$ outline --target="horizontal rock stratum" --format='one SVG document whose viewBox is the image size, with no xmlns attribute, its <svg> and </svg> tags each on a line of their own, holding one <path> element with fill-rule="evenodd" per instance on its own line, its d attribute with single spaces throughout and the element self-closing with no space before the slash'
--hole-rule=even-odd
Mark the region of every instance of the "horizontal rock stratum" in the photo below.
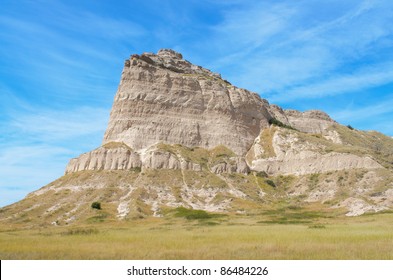
<svg viewBox="0 0 393 280">
<path fill-rule="evenodd" d="M 271 117 L 267 109 L 269 104 L 256 94 L 236 87 L 224 80 L 219 75 L 201 67 L 194 65 L 183 59 L 182 55 L 171 50 L 162 50 L 155 54 L 147 53 L 140 55 L 132 55 L 130 59 L 126 61 L 118 90 L 116 94 L 104 140 L 104 144 L 110 142 L 122 142 L 136 150 L 144 149 L 159 142 L 184 145 L 189 147 L 198 146 L 209 149 L 221 145 L 225 145 L 239 155 L 244 155 L 248 150 L 261 129 L 269 125 L 268 121 Z"/>
<path fill-rule="evenodd" d="M 264 211 L 287 205 L 290 211 L 312 204 L 311 208 L 326 212 L 354 216 L 393 208 L 393 139 L 377 132 L 360 131 L 337 123 L 325 113 L 317 110 L 306 111 L 286 110 L 263 99 L 256 93 L 236 87 L 216 73 L 183 59 L 182 55 L 172 50 L 164 49 L 155 54 L 148 53 L 133 55 L 125 62 L 102 145 L 96 149 L 70 160 L 64 176 L 29 195 L 21 201 L 0 210 L 0 222 L 27 224 L 31 226 L 58 225 L 108 220 L 141 218 L 149 216 L 165 216 L 173 208 L 184 207 L 209 211 L 241 214 L 246 213 L 273 213 Z M 104 212 L 98 216 L 90 206 L 95 201 L 101 202 Z"/>
</svg>

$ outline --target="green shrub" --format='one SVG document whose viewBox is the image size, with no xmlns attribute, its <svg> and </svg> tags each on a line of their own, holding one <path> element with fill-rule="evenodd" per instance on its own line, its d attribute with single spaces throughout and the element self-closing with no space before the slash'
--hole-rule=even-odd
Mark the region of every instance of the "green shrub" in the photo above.
<svg viewBox="0 0 393 280">
<path fill-rule="evenodd" d="M 94 202 L 91 204 L 91 208 L 101 210 L 101 203 L 99 202 Z"/>
<path fill-rule="evenodd" d="M 267 182 L 265 183 L 273 187 L 274 189 L 276 186 L 276 184 L 274 183 L 275 182 L 269 179 L 264 181 Z"/>
<path fill-rule="evenodd" d="M 176 207 L 176 212 L 175 216 L 178 217 L 183 217 L 189 220 L 193 220 L 208 219 L 212 218 L 216 215 L 212 214 L 210 214 L 207 212 L 203 210 L 198 210 L 190 209 L 183 207 L 178 207 L 177 209 Z"/>
<path fill-rule="evenodd" d="M 264 171 L 259 171 L 261 172 L 257 172 L 256 175 L 258 177 L 267 178 L 268 176 L 268 174 Z"/>
<path fill-rule="evenodd" d="M 354 130 L 354 129 L 351 125 L 347 125 L 347 128 L 351 129 L 349 130 Z"/>
<path fill-rule="evenodd" d="M 278 120 L 274 118 L 273 118 L 269 120 L 269 124 L 271 125 L 275 125 L 281 127 L 293 130 L 297 130 L 295 129 L 291 126 L 285 124 Z"/>
<path fill-rule="evenodd" d="M 137 173 L 141 172 L 141 167 L 135 167 L 130 169 L 132 170 L 131 171 L 135 172 L 139 172 Z"/>
</svg>

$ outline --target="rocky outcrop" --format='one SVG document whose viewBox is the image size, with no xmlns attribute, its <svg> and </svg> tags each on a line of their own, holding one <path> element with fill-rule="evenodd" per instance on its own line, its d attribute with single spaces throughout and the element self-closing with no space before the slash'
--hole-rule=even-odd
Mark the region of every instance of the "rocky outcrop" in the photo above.
<svg viewBox="0 0 393 280">
<path fill-rule="evenodd" d="M 362 199 L 358 198 L 355 198 L 351 197 L 336 205 L 332 207 L 335 208 L 340 208 L 344 207 L 348 209 L 349 210 L 346 214 L 346 216 L 358 216 L 368 212 L 379 212 L 385 210 L 389 209 L 388 208 L 384 206 L 374 205 L 371 204 Z"/>
<path fill-rule="evenodd" d="M 181 165 L 180 162 L 176 156 L 171 153 L 167 152 L 157 151 L 151 151 L 151 152 L 147 154 L 144 158 L 143 166 L 146 168 L 155 169 L 181 169 Z"/>
<path fill-rule="evenodd" d="M 247 174 L 251 171 L 250 170 L 244 158 L 238 157 L 233 157 L 235 158 L 230 158 L 228 161 L 224 161 L 217 164 L 211 167 L 211 171 L 216 174 L 227 173 L 238 173 Z"/>
<path fill-rule="evenodd" d="M 142 164 L 143 168 L 154 169 L 167 169 L 182 170 L 186 170 L 201 171 L 202 167 L 199 164 L 188 161 L 183 158 L 182 157 L 166 151 L 158 150 L 154 150 L 154 149 L 144 154 L 143 158 L 143 162 Z"/>
<path fill-rule="evenodd" d="M 261 159 L 254 161 L 251 167 L 253 170 L 260 171 L 264 171 L 268 174 L 273 175 L 279 174 L 290 175 L 290 174 L 299 175 L 328 172 L 332 171 L 364 168 L 367 169 L 371 169 L 382 168 L 382 166 L 372 159 L 368 157 L 360 157 L 356 155 L 333 153 L 323 155 L 311 152 L 303 152 L 296 155 L 289 156 L 285 156 L 281 158 Z"/>
<path fill-rule="evenodd" d="M 103 146 L 70 161 L 65 173 L 86 170 L 115 170 L 139 168 L 156 169 L 202 170 L 201 162 L 194 162 L 181 156 L 173 151 L 157 149 L 158 143 L 175 144 L 185 147 L 200 147 L 208 150 L 221 145 L 228 148 L 235 153 L 224 160 L 218 161 L 212 160 L 209 170 L 216 174 L 237 172 L 247 174 L 251 170 L 264 171 L 270 174 L 306 174 L 356 168 L 381 168 L 383 167 L 370 157 L 338 152 L 325 153 L 328 145 L 310 141 L 299 141 L 297 132 L 317 135 L 334 144 L 343 145 L 341 137 L 337 131 L 331 128 L 338 124 L 324 112 L 313 110 L 302 112 L 294 110 L 284 110 L 276 105 L 271 105 L 255 93 L 236 87 L 209 70 L 192 64 L 175 51 L 164 49 L 155 54 L 132 55 L 125 63 L 119 87 L 113 105 L 108 126 L 104 136 Z M 292 133 L 285 128 L 293 128 Z M 284 128 L 273 128 L 278 125 Z"/>
<path fill-rule="evenodd" d="M 187 170 L 200 171 L 201 167 L 199 164 L 184 160 L 184 159 L 172 153 L 158 149 L 154 146 L 147 150 L 141 153 L 132 151 L 132 149 L 126 145 L 122 143 L 111 142 L 111 143 L 98 148 L 90 152 L 81 155 L 77 158 L 71 159 L 66 168 L 66 174 L 74 172 L 89 170 L 121 170 L 162 169 Z"/>
<path fill-rule="evenodd" d="M 88 170 L 129 170 L 135 168 L 141 168 L 142 164 L 139 154 L 136 153 L 131 149 L 125 145 L 118 143 L 120 144 L 113 147 L 103 146 L 96 149 L 90 152 L 81 155 L 77 158 L 71 159 L 69 163 L 66 168 L 66 174 L 79 171 Z"/>
<path fill-rule="evenodd" d="M 287 118 L 289 125 L 300 131 L 308 133 L 316 133 L 320 134 L 324 132 L 328 128 L 332 125 L 336 123 L 335 121 L 330 118 L 327 114 L 321 111 L 316 110 L 312 110 L 303 112 L 300 112 L 296 110 L 285 110 L 285 115 Z"/>
<path fill-rule="evenodd" d="M 271 116 L 276 119 L 283 123 L 284 124 L 289 126 L 291 125 L 285 112 L 281 107 L 277 106 L 278 105 L 271 104 L 268 109 Z"/>
<path fill-rule="evenodd" d="M 220 75 L 184 60 L 180 54 L 170 50 L 161 50 L 157 54 L 147 53 L 140 55 L 134 55 L 125 63 L 119 87 L 113 105 L 107 130 L 106 130 L 103 143 L 114 142 L 123 142 L 135 150 L 146 148 L 159 142 L 171 144 L 179 144 L 189 147 L 197 146 L 209 149 L 219 145 L 225 145 L 239 155 L 244 155 L 248 150 L 261 129 L 268 126 L 268 120 L 272 117 L 267 110 L 269 105 L 267 101 L 262 99 L 255 93 L 233 86 L 225 80 L 221 79 Z"/>
<path fill-rule="evenodd" d="M 384 168 L 381 165 L 369 156 L 363 156 L 347 153 L 341 153 L 332 151 L 326 152 L 329 148 L 326 143 L 317 137 L 308 136 L 300 132 L 294 131 L 289 131 L 285 129 L 276 128 L 263 131 L 260 136 L 256 139 L 247 157 L 251 170 L 264 171 L 268 174 L 272 175 L 281 174 L 289 175 L 290 174 L 299 175 L 328 172 L 332 171 L 363 168 L 368 169 Z"/>
<path fill-rule="evenodd" d="M 159 146 L 154 145 L 140 152 L 135 152 L 129 147 L 122 143 L 111 142 L 111 143 L 98 148 L 90 152 L 81 155 L 77 158 L 71 159 L 66 168 L 66 174 L 80 171 L 91 170 L 130 170 L 161 169 L 184 170 L 200 171 L 202 170 L 201 164 L 187 160 L 179 154 L 161 149 Z M 250 170 L 244 158 L 240 157 L 231 157 L 223 159 L 218 163 L 213 164 L 207 169 L 216 174 L 227 173 L 237 173 L 248 174 Z"/>
<path fill-rule="evenodd" d="M 268 108 L 270 115 L 274 118 L 278 120 L 282 123 L 293 128 L 306 133 L 313 133 L 320 134 L 324 132 L 331 126 L 337 123 L 330 118 L 327 114 L 321 111 L 315 110 L 311 110 L 302 112 L 295 110 L 284 110 L 276 105 L 270 105 Z"/>
</svg>

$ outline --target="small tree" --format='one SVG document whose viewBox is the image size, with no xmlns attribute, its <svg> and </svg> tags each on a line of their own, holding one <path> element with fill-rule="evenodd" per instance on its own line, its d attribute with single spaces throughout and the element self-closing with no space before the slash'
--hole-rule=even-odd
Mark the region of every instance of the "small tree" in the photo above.
<svg viewBox="0 0 393 280">
<path fill-rule="evenodd" d="M 94 202 L 91 204 L 91 208 L 101 210 L 101 203 L 99 202 Z"/>
<path fill-rule="evenodd" d="M 347 128 L 351 129 L 349 130 L 354 130 L 354 129 L 351 125 L 347 125 Z"/>
</svg>

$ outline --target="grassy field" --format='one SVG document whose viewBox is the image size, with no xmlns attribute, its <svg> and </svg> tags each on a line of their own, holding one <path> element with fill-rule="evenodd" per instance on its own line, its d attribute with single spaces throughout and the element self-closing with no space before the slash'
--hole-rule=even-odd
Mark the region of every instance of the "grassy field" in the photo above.
<svg viewBox="0 0 393 280">
<path fill-rule="evenodd" d="M 191 212 L 180 208 L 177 213 L 165 218 L 153 218 L 112 223 L 98 223 L 75 227 L 69 226 L 38 229 L 13 229 L 3 225 L 0 230 L 0 259 L 393 259 L 393 213 L 368 215 L 357 217 L 335 217 L 312 215 L 306 211 L 294 210 L 280 217 L 280 210 L 253 216 L 238 216 L 212 215 L 200 212 Z"/>
</svg>

